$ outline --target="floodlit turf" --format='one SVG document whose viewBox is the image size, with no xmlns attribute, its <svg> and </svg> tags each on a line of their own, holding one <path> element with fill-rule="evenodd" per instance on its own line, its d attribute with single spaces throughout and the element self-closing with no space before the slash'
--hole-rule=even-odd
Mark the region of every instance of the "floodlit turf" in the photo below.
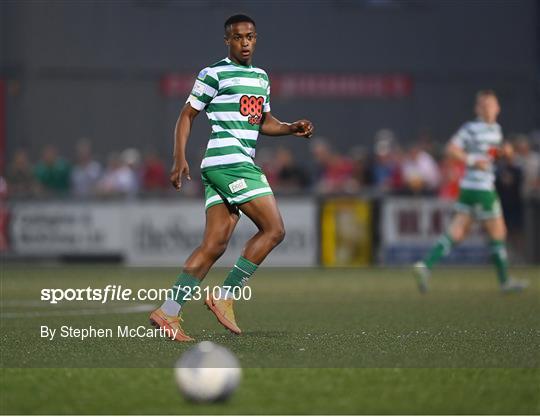
<svg viewBox="0 0 540 417">
<path fill-rule="evenodd" d="M 539 370 L 507 369 L 358 369 L 246 369 L 240 388 L 229 403 L 213 405 L 195 405 L 185 402 L 176 391 L 170 369 L 8 369 L 2 377 L 2 413 L 48 414 L 251 414 L 376 414 L 380 413 L 421 414 L 451 413 L 526 414 L 540 412 L 538 395 Z"/>
<path fill-rule="evenodd" d="M 253 299 L 237 305 L 237 319 L 245 334 L 239 337 L 226 333 L 199 301 L 187 305 L 184 315 L 186 331 L 198 340 L 211 340 L 226 346 L 237 354 L 245 370 L 241 388 L 227 405 L 197 406 L 185 402 L 176 392 L 170 366 L 188 346 L 159 339 L 118 338 L 77 340 L 56 337 L 52 342 L 40 337 L 40 325 L 114 328 L 119 325 L 146 325 L 150 302 L 135 301 L 100 304 L 95 302 L 61 303 L 53 307 L 38 300 L 42 288 L 69 288 L 104 287 L 110 283 L 134 289 L 168 287 L 176 274 L 172 269 L 135 269 L 107 266 L 27 267 L 6 265 L 2 272 L 2 368 L 0 410 L 4 413 L 234 414 L 289 413 L 325 414 L 332 413 L 540 413 L 540 268 L 515 269 L 514 274 L 531 281 L 531 288 L 523 294 L 503 296 L 498 291 L 491 268 L 441 269 L 435 273 L 430 294 L 419 295 L 407 269 L 261 269 L 252 281 Z M 205 282 L 218 286 L 226 271 L 214 271 Z"/>
</svg>

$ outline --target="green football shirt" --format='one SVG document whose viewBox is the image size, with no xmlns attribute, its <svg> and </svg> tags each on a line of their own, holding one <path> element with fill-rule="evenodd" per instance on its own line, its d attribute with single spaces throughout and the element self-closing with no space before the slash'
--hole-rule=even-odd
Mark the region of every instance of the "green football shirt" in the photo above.
<svg viewBox="0 0 540 417">
<path fill-rule="evenodd" d="M 253 66 L 243 66 L 235 63 L 228 58 L 226 58 L 204 69 L 199 74 L 187 102 L 195 109 L 200 111 L 204 109 L 210 122 L 212 130 L 201 166 L 202 170 L 222 168 L 247 164 L 252 166 L 263 113 L 270 111 L 270 85 L 268 76 L 264 70 Z"/>
<path fill-rule="evenodd" d="M 497 148 L 501 145 L 503 138 L 501 126 L 496 123 L 489 124 L 479 119 L 464 124 L 458 131 L 450 141 L 464 150 L 467 155 L 475 158 L 492 160 L 490 152 L 493 148 Z M 460 186 L 463 189 L 480 190 L 494 190 L 494 182 L 495 178 L 493 165 L 492 163 L 490 169 L 486 171 L 474 168 L 473 166 L 467 166 L 465 174 L 461 181 Z"/>
</svg>

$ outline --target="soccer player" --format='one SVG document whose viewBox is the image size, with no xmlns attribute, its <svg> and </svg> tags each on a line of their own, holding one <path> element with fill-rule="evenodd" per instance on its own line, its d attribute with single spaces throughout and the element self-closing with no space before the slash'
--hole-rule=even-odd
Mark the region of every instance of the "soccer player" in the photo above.
<svg viewBox="0 0 540 417">
<path fill-rule="evenodd" d="M 242 211 L 257 227 L 258 231 L 246 244 L 240 256 L 224 281 L 220 297 L 206 299 L 205 303 L 224 327 L 236 334 L 242 333 L 234 317 L 232 293 L 243 287 L 269 253 L 284 239 L 285 234 L 283 222 L 272 191 L 262 170 L 254 164 L 255 149 L 259 133 L 270 136 L 291 135 L 308 138 L 313 134 L 313 124 L 307 120 L 299 120 L 293 123 L 281 122 L 271 114 L 269 78 L 265 71 L 252 65 L 252 59 L 257 40 L 256 26 L 254 20 L 245 15 L 234 15 L 225 21 L 225 44 L 228 48 L 228 57 L 202 70 L 199 74 L 189 97 L 179 116 L 175 130 L 174 161 L 170 178 L 173 185 L 177 190 L 181 189 L 183 176 L 190 180 L 189 166 L 184 153 L 194 118 L 204 109 L 211 124 L 212 131 L 201 166 L 202 176 L 205 192 L 206 225 L 202 243 L 187 259 L 173 289 L 176 294 L 175 299 L 167 299 L 161 307 L 151 313 L 150 318 L 151 323 L 167 331 L 169 336 L 179 341 L 192 341 L 191 337 L 185 334 L 179 322 L 181 309 L 189 295 L 197 289 L 212 266 L 224 252 Z"/>
<path fill-rule="evenodd" d="M 472 223 L 475 219 L 481 222 L 490 239 L 489 243 L 501 290 L 505 292 L 520 291 L 526 287 L 526 282 L 516 280 L 509 278 L 505 243 L 506 237 L 506 229 L 498 196 L 494 187 L 494 159 L 500 155 L 504 155 L 502 132 L 497 120 L 500 110 L 498 99 L 494 91 L 484 90 L 477 93 L 475 109 L 477 119 L 464 124 L 450 141 L 447 147 L 447 152 L 449 156 L 462 161 L 466 164 L 466 172 L 460 183 L 460 191 L 455 214 L 446 233 L 441 236 L 424 259 L 413 266 L 420 292 L 426 292 L 432 268 L 440 259 L 451 251 L 452 247 L 462 241 L 467 235 Z"/>
</svg>

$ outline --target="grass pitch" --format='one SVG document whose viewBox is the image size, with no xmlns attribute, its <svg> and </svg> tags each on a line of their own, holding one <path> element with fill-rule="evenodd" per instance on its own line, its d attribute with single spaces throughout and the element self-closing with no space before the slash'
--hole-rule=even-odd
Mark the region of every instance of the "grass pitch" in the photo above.
<svg viewBox="0 0 540 417">
<path fill-rule="evenodd" d="M 441 269 L 435 273 L 430 294 L 419 295 L 407 269 L 260 269 L 250 283 L 254 299 L 236 304 L 237 319 L 245 334 L 239 337 L 226 333 L 200 302 L 191 302 L 184 310 L 185 330 L 198 340 L 210 340 L 229 347 L 239 358 L 245 371 L 239 390 L 227 404 L 201 406 L 184 402 L 173 383 L 171 367 L 182 352 L 191 346 L 154 338 L 60 339 L 49 340 L 40 337 L 40 325 L 114 328 L 118 325 L 146 325 L 151 302 L 137 300 L 102 304 L 95 302 L 63 302 L 53 306 L 40 301 L 41 288 L 104 288 L 108 283 L 133 288 L 168 288 L 176 275 L 175 270 L 92 266 L 30 267 L 3 265 L 2 290 L 0 411 L 4 414 L 260 414 L 278 413 L 301 414 L 453 413 L 540 414 L 540 268 L 516 269 L 514 275 L 531 280 L 531 286 L 524 294 L 500 295 L 491 268 Z M 208 285 L 219 285 L 227 271 L 215 270 L 204 282 Z"/>
</svg>

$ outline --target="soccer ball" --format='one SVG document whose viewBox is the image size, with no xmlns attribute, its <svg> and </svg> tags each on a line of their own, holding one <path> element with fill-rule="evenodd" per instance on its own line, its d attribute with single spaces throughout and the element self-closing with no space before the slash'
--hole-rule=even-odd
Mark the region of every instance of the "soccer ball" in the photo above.
<svg viewBox="0 0 540 417">
<path fill-rule="evenodd" d="M 185 352 L 176 363 L 174 373 L 176 382 L 183 395 L 189 400 L 195 402 L 212 402 L 225 401 L 231 396 L 238 386 L 241 378 L 241 371 L 238 360 L 233 353 L 224 347 L 208 341 L 204 341 Z"/>
</svg>

